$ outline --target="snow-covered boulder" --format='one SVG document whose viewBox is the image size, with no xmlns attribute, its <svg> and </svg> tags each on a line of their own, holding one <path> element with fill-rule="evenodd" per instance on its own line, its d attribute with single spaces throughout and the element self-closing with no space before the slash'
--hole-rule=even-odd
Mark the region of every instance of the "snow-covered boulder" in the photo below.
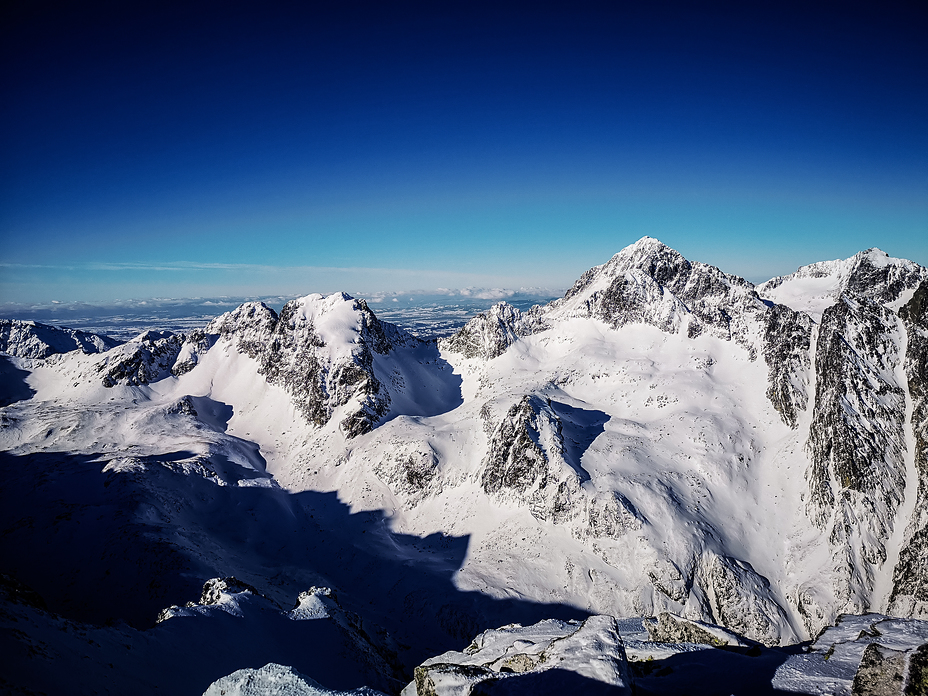
<svg viewBox="0 0 928 696">
<path fill-rule="evenodd" d="M 415 669 L 415 679 L 402 692 L 402 696 L 466 696 L 473 693 L 484 693 L 492 684 L 502 688 L 500 693 L 550 694 L 561 693 L 588 693 L 631 694 L 631 689 L 626 659 L 615 618 L 607 616 L 593 616 L 582 622 L 549 620 L 525 627 L 515 624 L 482 633 L 462 652 L 448 652 L 430 659 Z"/>
<path fill-rule="evenodd" d="M 817 695 L 840 694 L 852 695 L 928 694 L 928 621 L 894 618 L 879 614 L 841 615 L 834 626 L 826 628 L 805 653 L 794 654 L 778 668 L 772 683 L 773 687 L 782 691 Z"/>
</svg>

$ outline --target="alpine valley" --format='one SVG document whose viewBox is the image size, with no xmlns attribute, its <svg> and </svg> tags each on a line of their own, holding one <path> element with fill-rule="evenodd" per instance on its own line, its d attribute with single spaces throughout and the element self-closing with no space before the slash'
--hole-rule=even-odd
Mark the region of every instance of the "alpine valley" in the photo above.
<svg viewBox="0 0 928 696">
<path fill-rule="evenodd" d="M 923 693 L 928 683 L 928 325 L 928 269 L 872 248 L 845 260 L 820 262 L 756 286 L 645 237 L 584 274 L 562 298 L 524 312 L 500 302 L 449 337 L 426 341 L 377 318 L 365 302 L 344 294 L 310 295 L 287 303 L 280 312 L 249 302 L 186 335 L 150 330 L 127 342 L 26 321 L 0 320 L 0 656 L 0 685 L 14 693 L 343 693 L 465 694 L 504 693 L 864 693 L 868 673 L 879 683 L 896 668 L 900 693 Z"/>
</svg>

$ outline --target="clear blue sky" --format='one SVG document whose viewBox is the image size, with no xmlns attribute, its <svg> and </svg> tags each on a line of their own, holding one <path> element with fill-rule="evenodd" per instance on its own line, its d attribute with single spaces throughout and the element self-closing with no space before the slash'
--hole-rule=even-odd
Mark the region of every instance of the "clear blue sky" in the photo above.
<svg viewBox="0 0 928 696">
<path fill-rule="evenodd" d="M 62 4 L 15 0 L 0 21 L 2 88 L 0 103 L 0 301 L 104 301 L 116 298 L 391 290 L 473 286 L 563 286 L 643 235 L 655 236 L 688 256 L 758 281 L 817 260 L 845 257 L 873 245 L 928 266 L 928 6 L 924 3 L 535 3 L 267 3 L 131 2 Z"/>
</svg>

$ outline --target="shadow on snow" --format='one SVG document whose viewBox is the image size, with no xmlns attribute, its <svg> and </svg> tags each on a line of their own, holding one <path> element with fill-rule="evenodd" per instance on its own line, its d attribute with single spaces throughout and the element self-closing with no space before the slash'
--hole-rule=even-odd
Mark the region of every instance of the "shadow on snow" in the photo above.
<svg viewBox="0 0 928 696">
<path fill-rule="evenodd" d="M 8 356 L 0 355 L 0 407 L 7 406 L 11 404 L 31 398 L 36 392 L 26 382 L 29 372 L 16 367 Z"/>
<path fill-rule="evenodd" d="M 0 452 L 0 570 L 38 591 L 52 611 L 74 620 L 100 625 L 126 622 L 138 629 L 149 629 L 161 608 L 197 599 L 207 578 L 233 576 L 252 585 L 286 610 L 293 606 L 298 593 L 315 584 L 335 588 L 342 607 L 387 630 L 399 646 L 397 658 L 407 671 L 427 658 L 451 649 L 461 650 L 479 631 L 515 622 L 529 624 L 545 618 L 584 618 L 585 612 L 570 607 L 514 599 L 495 599 L 480 593 L 457 590 L 452 579 L 467 555 L 469 538 L 434 534 L 422 537 L 392 533 L 382 511 L 353 513 L 332 493 L 312 492 L 290 493 L 230 461 L 192 475 L 191 467 L 203 466 L 203 459 L 183 450 L 162 456 L 135 458 L 132 468 L 102 471 L 114 453 L 91 455 L 40 453 L 17 456 Z M 268 641 L 258 650 L 259 636 L 240 635 L 229 655 L 203 668 L 210 681 L 244 666 L 260 667 L 256 660 L 286 662 L 290 654 L 269 655 Z M 179 630 L 184 619 L 172 619 L 155 630 Z M 361 686 L 348 677 L 341 687 Z"/>
</svg>

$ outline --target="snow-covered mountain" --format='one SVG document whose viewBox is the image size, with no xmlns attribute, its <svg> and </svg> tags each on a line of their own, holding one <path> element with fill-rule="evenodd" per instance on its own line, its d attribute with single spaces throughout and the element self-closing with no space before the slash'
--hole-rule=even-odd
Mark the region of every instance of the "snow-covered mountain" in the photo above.
<svg viewBox="0 0 928 696">
<path fill-rule="evenodd" d="M 208 578 L 233 576 L 280 607 L 311 587 L 336 587 L 345 610 L 363 617 L 369 649 L 394 670 L 376 689 L 442 650 L 459 649 L 481 631 L 513 621 L 669 614 L 719 625 L 767 646 L 807 641 L 843 614 L 873 611 L 928 619 L 928 269 L 872 249 L 847 260 L 818 263 L 757 286 L 645 238 L 584 274 L 562 299 L 524 312 L 501 302 L 446 339 L 426 342 L 376 317 L 364 301 L 341 294 L 294 299 L 278 313 L 260 303 L 247 303 L 187 335 L 149 331 L 125 343 L 23 322 L 3 322 L 3 388 L 0 399 L 1 510 L 0 569 L 39 592 L 53 612 L 84 622 L 127 621 L 138 629 L 150 626 L 163 608 L 191 601 Z M 181 610 L 165 623 L 189 619 Z"/>
<path fill-rule="evenodd" d="M 120 342 L 108 337 L 82 331 L 60 328 L 30 321 L 0 319 L 0 352 L 13 356 L 25 358 L 44 358 L 57 354 L 78 350 L 86 354 L 103 352 L 118 346 Z"/>
</svg>

